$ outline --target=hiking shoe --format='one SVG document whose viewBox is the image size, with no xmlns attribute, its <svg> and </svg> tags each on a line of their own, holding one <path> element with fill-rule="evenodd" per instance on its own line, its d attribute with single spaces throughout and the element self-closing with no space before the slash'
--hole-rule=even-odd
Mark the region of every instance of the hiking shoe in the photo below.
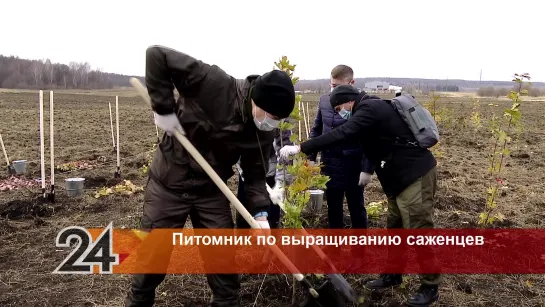
<svg viewBox="0 0 545 307">
<path fill-rule="evenodd" d="M 380 278 L 373 280 L 369 281 L 364 285 L 368 288 L 374 290 L 397 286 L 401 285 L 402 281 L 402 275 L 400 274 L 382 274 Z"/>
<path fill-rule="evenodd" d="M 438 300 L 439 297 L 438 288 L 437 286 L 421 285 L 415 294 L 408 298 L 407 305 L 415 307 L 427 306 L 432 303 Z"/>
</svg>

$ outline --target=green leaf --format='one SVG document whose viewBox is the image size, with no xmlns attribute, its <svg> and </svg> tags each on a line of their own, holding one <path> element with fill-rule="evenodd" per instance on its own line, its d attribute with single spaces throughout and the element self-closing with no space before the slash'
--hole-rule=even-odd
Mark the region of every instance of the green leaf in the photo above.
<svg viewBox="0 0 545 307">
<path fill-rule="evenodd" d="M 293 134 L 289 136 L 291 137 L 289 138 L 291 142 L 296 142 L 298 140 L 298 136 L 297 134 Z"/>
<path fill-rule="evenodd" d="M 494 217 L 496 219 L 500 221 L 501 223 L 504 220 L 505 216 L 500 212 L 499 212 L 495 214 Z"/>
<path fill-rule="evenodd" d="M 289 130 L 294 128 L 294 125 L 288 122 L 284 121 L 283 121 L 279 124 L 278 128 L 283 131 L 285 130 Z"/>
<path fill-rule="evenodd" d="M 302 118 L 303 117 L 299 115 L 299 111 L 298 109 L 294 109 L 290 115 L 288 116 L 291 118 L 295 120 L 301 120 Z"/>
<path fill-rule="evenodd" d="M 482 212 L 479 216 L 479 219 L 478 224 L 485 224 L 486 222 L 486 218 L 487 214 L 483 212 L 483 214 Z"/>
<path fill-rule="evenodd" d="M 519 110 L 517 109 L 508 109 L 504 111 L 506 112 L 505 113 L 509 115 L 513 120 L 517 120 L 521 118 L 521 114 Z"/>
</svg>

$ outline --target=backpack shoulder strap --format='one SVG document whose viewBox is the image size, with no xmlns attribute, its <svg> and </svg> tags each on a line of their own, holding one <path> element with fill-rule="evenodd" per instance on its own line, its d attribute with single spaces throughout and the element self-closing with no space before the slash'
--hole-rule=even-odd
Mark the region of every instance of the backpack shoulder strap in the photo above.
<svg viewBox="0 0 545 307">
<path fill-rule="evenodd" d="M 398 137 L 400 136 L 393 136 L 395 137 L 391 137 L 385 138 L 390 140 L 393 144 L 403 145 L 414 146 L 419 146 L 414 142 L 409 140 L 409 139 Z M 398 98 L 401 96 L 399 96 L 392 99 L 381 99 L 385 102 L 389 104 L 400 119 L 405 122 L 402 115 L 401 114 L 399 109 L 394 105 L 393 100 Z"/>
</svg>

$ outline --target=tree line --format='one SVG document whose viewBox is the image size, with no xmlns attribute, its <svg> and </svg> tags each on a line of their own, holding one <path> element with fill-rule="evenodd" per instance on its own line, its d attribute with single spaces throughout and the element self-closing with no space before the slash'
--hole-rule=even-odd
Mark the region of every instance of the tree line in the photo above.
<svg viewBox="0 0 545 307">
<path fill-rule="evenodd" d="M 0 56 L 0 88 L 27 89 L 105 89 L 130 86 L 128 79 L 133 76 L 103 72 L 100 68 L 92 69 L 88 62 L 71 62 L 67 65 L 60 63 L 52 63 L 49 59 L 39 60 L 22 59 L 14 56 Z M 418 92 L 427 93 L 431 91 L 449 91 L 454 92 L 481 88 L 479 93 L 485 96 L 502 96 L 506 90 L 500 88 L 512 87 L 512 82 L 504 81 L 478 81 L 453 79 L 449 80 L 409 78 L 355 78 L 355 87 L 364 88 L 366 82 L 379 80 L 398 86 L 402 86 L 404 91 L 409 93 Z M 327 93 L 330 89 L 329 84 L 331 80 L 325 79 L 299 80 L 295 86 L 296 90 L 304 91 L 308 90 L 320 93 Z M 545 95 L 545 90 L 539 90 L 545 87 L 545 82 L 533 82 L 533 86 L 528 90 L 531 96 Z M 137 77 L 143 81 L 143 77 Z"/>
<path fill-rule="evenodd" d="M 482 97 L 503 97 L 508 96 L 511 90 L 516 91 L 519 89 L 515 87 L 511 88 L 507 88 L 483 87 L 478 89 L 477 94 Z M 528 90 L 528 96 L 534 97 L 538 97 L 545 96 L 545 90 L 539 88 L 533 87 L 528 84 L 524 84 L 521 90 Z"/>
<path fill-rule="evenodd" d="M 23 59 L 13 56 L 4 56 L 0 55 L 0 88 L 27 89 L 106 89 L 121 86 L 129 86 L 129 76 L 103 72 L 99 67 L 93 70 L 88 62 L 70 62 L 68 65 L 59 63 L 52 63 L 49 59 L 43 60 L 33 60 Z"/>
</svg>

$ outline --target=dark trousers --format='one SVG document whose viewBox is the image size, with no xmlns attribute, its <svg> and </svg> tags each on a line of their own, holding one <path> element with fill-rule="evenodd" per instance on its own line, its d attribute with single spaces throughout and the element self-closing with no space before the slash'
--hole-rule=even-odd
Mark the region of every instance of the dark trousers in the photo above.
<svg viewBox="0 0 545 307">
<path fill-rule="evenodd" d="M 144 211 L 141 222 L 141 228 L 145 231 L 160 228 L 183 228 L 189 215 L 196 234 L 199 228 L 234 228 L 232 215 L 229 200 L 219 191 L 207 194 L 197 195 L 188 193 L 176 194 L 163 187 L 160 183 L 150 180 L 146 188 Z M 211 306 L 218 307 L 239 307 L 238 292 L 240 288 L 239 274 L 207 274 L 207 280 L 213 295 Z M 134 274 L 130 291 L 125 301 L 125 307 L 152 307 L 155 300 L 155 290 L 162 282 L 167 274 Z M 137 257 L 143 265 L 150 263 L 157 264 L 158 262 L 164 264 L 165 272 L 169 264 L 165 259 L 169 259 L 172 252 L 172 247 L 165 258 L 165 251 L 147 250 Z M 220 257 L 215 257 L 209 253 L 203 252 L 205 247 L 199 247 L 205 264 L 209 262 L 225 262 L 231 265 L 234 261 L 235 254 L 225 254 Z M 164 238 L 165 245 L 172 244 L 172 237 Z"/>
<path fill-rule="evenodd" d="M 271 202 L 268 211 L 268 221 L 270 225 L 271 229 L 276 229 L 279 225 L 280 215 L 280 211 L 281 211 L 280 207 L 276 205 Z M 239 174 L 239 182 L 238 186 L 237 197 L 242 204 L 247 208 L 247 202 L 246 195 L 243 182 L 241 177 Z M 251 228 L 244 218 L 237 212 L 236 219 L 236 227 L 245 229 L 246 228 Z M 269 187 L 273 188 L 275 184 L 275 176 L 266 177 L 266 181 Z"/>
<path fill-rule="evenodd" d="M 352 228 L 359 229 L 365 229 L 368 227 L 367 222 L 367 214 L 364 205 L 364 189 L 360 186 L 356 185 L 348 188 L 332 187 L 327 187 L 325 194 L 328 208 L 329 228 L 336 229 L 340 229 L 344 228 L 343 213 L 343 209 L 344 197 L 346 196 L 352 224 Z"/>
</svg>

